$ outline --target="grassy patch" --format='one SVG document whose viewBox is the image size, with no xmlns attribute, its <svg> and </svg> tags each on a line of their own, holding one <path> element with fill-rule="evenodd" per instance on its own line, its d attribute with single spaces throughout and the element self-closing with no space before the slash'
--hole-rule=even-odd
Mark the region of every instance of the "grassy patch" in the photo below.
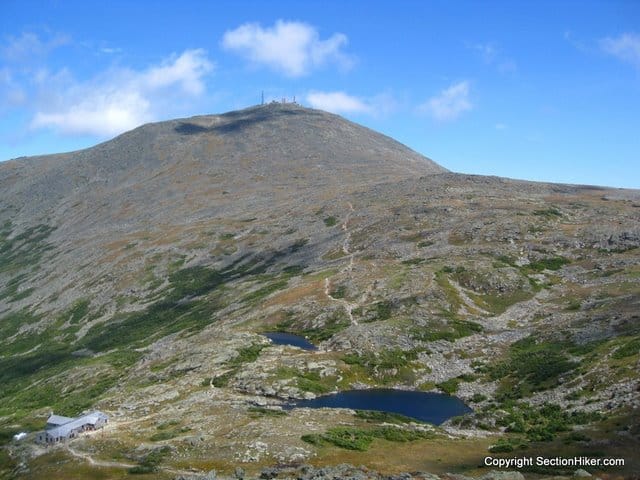
<svg viewBox="0 0 640 480">
<path fill-rule="evenodd" d="M 372 410 L 356 410 L 355 415 L 358 418 L 369 422 L 380 423 L 408 424 L 409 423 L 422 423 L 420 420 L 397 413 Z"/>
<path fill-rule="evenodd" d="M 457 392 L 460 381 L 460 379 L 456 378 L 452 378 L 442 382 L 436 384 L 436 387 L 441 390 L 441 391 L 450 395 L 454 394 Z"/>
<path fill-rule="evenodd" d="M 558 433 L 570 431 L 574 425 L 583 425 L 601 418 L 600 414 L 576 411 L 570 412 L 564 407 L 553 404 L 545 404 L 537 408 L 524 403 L 518 403 L 504 407 L 507 413 L 496 422 L 510 433 L 523 434 L 530 441 L 552 441 Z"/>
<path fill-rule="evenodd" d="M 636 338 L 618 347 L 613 353 L 611 357 L 617 360 L 636 355 L 640 352 L 640 338 Z"/>
<path fill-rule="evenodd" d="M 19 234 L 11 237 L 13 231 L 11 222 L 7 221 L 0 228 L 0 273 L 13 273 L 28 268 L 37 268 L 44 253 L 54 248 L 46 240 L 56 228 L 42 224 L 28 228 Z"/>
<path fill-rule="evenodd" d="M 237 355 L 226 364 L 231 369 L 223 374 L 222 374 L 215 377 L 204 379 L 201 386 L 209 386 L 209 384 L 219 388 L 227 387 L 230 381 L 237 373 L 244 364 L 253 362 L 257 360 L 261 352 L 266 346 L 261 344 L 253 344 L 237 351 Z"/>
<path fill-rule="evenodd" d="M 318 370 L 301 371 L 290 367 L 282 367 L 277 370 L 276 377 L 279 379 L 295 379 L 296 387 L 303 391 L 306 391 L 321 395 L 334 391 L 337 384 L 337 377 L 333 375 L 329 376 L 321 376 Z"/>
<path fill-rule="evenodd" d="M 563 215 L 562 214 L 558 209 L 551 207 L 546 209 L 535 210 L 533 213 L 535 216 L 539 216 L 547 218 L 561 217 Z"/>
<path fill-rule="evenodd" d="M 261 351 L 267 346 L 260 344 L 253 344 L 253 345 L 243 348 L 238 351 L 236 356 L 229 362 L 229 366 L 235 367 L 239 367 L 246 363 L 251 363 L 257 360 Z"/>
<path fill-rule="evenodd" d="M 372 442 L 377 438 L 386 440 L 392 442 L 408 442 L 422 439 L 433 438 L 436 434 L 427 431 L 406 429 L 394 426 L 382 426 L 371 428 L 345 427 L 333 427 L 323 434 L 317 434 L 305 435 L 301 437 L 303 441 L 317 446 L 330 445 L 349 450 L 362 451 L 367 451 Z"/>
<path fill-rule="evenodd" d="M 286 416 L 289 414 L 283 410 L 270 408 L 260 407 L 249 407 L 248 411 L 251 416 L 255 418 L 260 417 L 281 417 Z"/>
<path fill-rule="evenodd" d="M 441 323 L 437 325 L 431 325 L 427 327 L 416 327 L 411 332 L 413 338 L 420 341 L 431 342 L 439 340 L 445 340 L 453 342 L 457 339 L 472 335 L 483 330 L 483 326 L 475 322 L 462 320 L 449 320 L 445 323 Z"/>
<path fill-rule="evenodd" d="M 337 299 L 341 299 L 345 298 L 347 290 L 345 285 L 340 285 L 338 286 L 334 287 L 331 292 L 332 297 Z"/>
<path fill-rule="evenodd" d="M 254 291 L 244 297 L 239 301 L 243 302 L 256 302 L 270 295 L 275 292 L 286 288 L 288 284 L 287 280 L 279 280 L 272 283 Z"/>
<path fill-rule="evenodd" d="M 427 260 L 424 258 L 419 257 L 415 257 L 410 259 L 404 260 L 401 263 L 404 265 L 418 265 L 423 263 Z"/>
<path fill-rule="evenodd" d="M 291 317 L 277 324 L 272 331 L 297 334 L 306 338 L 312 343 L 316 344 L 329 339 L 334 335 L 347 328 L 350 324 L 349 320 L 343 310 L 336 310 L 325 320 L 324 325 L 316 327 L 307 327 L 299 320 Z"/>
<path fill-rule="evenodd" d="M 559 383 L 559 377 L 574 369 L 578 364 L 568 358 L 566 352 L 569 345 L 565 342 L 551 342 L 537 341 L 535 337 L 531 336 L 511 344 L 507 358 L 490 368 L 490 377 L 494 380 L 501 380 L 501 384 L 498 390 L 498 397 L 503 399 L 510 398 L 519 398 L 527 396 L 536 391 L 556 387 Z"/>
<path fill-rule="evenodd" d="M 161 448 L 155 449 L 149 453 L 141 460 L 137 466 L 133 467 L 127 471 L 131 474 L 140 474 L 153 473 L 158 471 L 158 467 L 164 458 L 171 453 L 171 449 L 168 445 Z"/>
<path fill-rule="evenodd" d="M 328 227 L 332 227 L 336 225 L 338 223 L 337 218 L 333 216 L 331 216 L 324 218 L 324 224 Z"/>
<path fill-rule="evenodd" d="M 569 259 L 561 256 L 552 257 L 546 258 L 532 262 L 525 267 L 536 272 L 540 272 L 544 270 L 548 270 L 557 271 L 563 266 L 572 263 Z"/>
<path fill-rule="evenodd" d="M 360 377 L 364 376 L 375 380 L 376 383 L 386 384 L 401 382 L 411 384 L 416 378 L 414 361 L 418 359 L 418 350 L 412 350 L 406 351 L 399 349 L 392 349 L 378 352 L 366 352 L 362 354 L 353 353 L 347 354 L 342 357 L 343 362 L 351 366 L 352 373 Z"/>
</svg>

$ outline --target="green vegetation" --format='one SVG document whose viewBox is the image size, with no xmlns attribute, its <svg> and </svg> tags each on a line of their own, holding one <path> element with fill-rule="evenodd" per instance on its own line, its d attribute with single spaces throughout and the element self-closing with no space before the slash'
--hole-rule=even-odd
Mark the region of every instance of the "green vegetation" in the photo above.
<svg viewBox="0 0 640 480">
<path fill-rule="evenodd" d="M 267 346 L 262 344 L 254 344 L 243 348 L 237 351 L 237 356 L 230 361 L 228 365 L 234 367 L 239 367 L 247 363 L 251 363 L 257 360 L 261 351 Z"/>
<path fill-rule="evenodd" d="M 324 218 L 324 224 L 328 227 L 332 227 L 336 225 L 337 224 L 337 220 L 336 217 L 332 216 L 331 216 Z"/>
<path fill-rule="evenodd" d="M 263 275 L 293 248 L 300 247 L 295 244 L 284 251 L 274 253 L 270 256 L 248 260 L 245 256 L 221 272 L 202 266 L 177 269 L 169 275 L 169 287 L 157 294 L 160 298 L 141 311 L 117 315 L 108 322 L 94 325 L 81 340 L 75 341 L 74 333 L 89 313 L 90 303 L 85 299 L 79 300 L 62 313 L 46 328 L 16 336 L 21 326 L 38 324 L 43 318 L 25 309 L 11 314 L 0 320 L 0 336 L 5 339 L 13 337 L 13 341 L 5 343 L 0 361 L 0 380 L 3 386 L 0 396 L 0 416 L 12 414 L 17 421 L 26 417 L 30 411 L 44 407 L 51 408 L 62 414 L 73 415 L 93 405 L 109 388 L 113 387 L 142 353 L 136 350 L 167 334 L 183 331 L 196 331 L 215 321 L 215 314 L 221 306 L 218 292 L 228 282 L 246 277 Z M 77 372 L 95 377 L 98 381 L 78 382 L 75 388 L 59 380 Z M 240 352 L 238 358 L 232 362 L 234 368 L 259 354 L 258 347 L 251 346 Z M 299 272 L 296 267 L 279 274 L 285 279 Z M 84 356 L 73 355 L 73 351 L 85 349 L 95 354 Z M 213 384 L 220 384 L 229 379 L 230 374 L 213 380 Z"/>
<path fill-rule="evenodd" d="M 369 422 L 382 423 L 406 424 L 409 423 L 424 423 L 421 421 L 398 413 L 378 411 L 376 410 L 356 410 L 355 415 L 357 418 L 365 420 Z"/>
<path fill-rule="evenodd" d="M 237 355 L 226 364 L 231 369 L 223 374 L 222 374 L 215 377 L 203 380 L 202 385 L 205 386 L 213 385 L 215 387 L 220 388 L 228 386 L 229 382 L 237 373 L 244 364 L 253 362 L 257 360 L 261 351 L 267 346 L 260 344 L 253 344 L 237 351 Z"/>
<path fill-rule="evenodd" d="M 427 260 L 424 258 L 419 257 L 415 257 L 410 259 L 404 260 L 401 263 L 404 265 L 418 265 L 423 263 Z"/>
<path fill-rule="evenodd" d="M 328 393 L 335 390 L 338 378 L 334 375 L 328 376 L 321 376 L 319 370 L 313 370 L 301 371 L 297 369 L 289 367 L 282 367 L 277 370 L 277 379 L 295 379 L 296 387 L 303 391 L 313 392 L 320 395 Z"/>
<path fill-rule="evenodd" d="M 472 402 L 477 403 L 483 402 L 483 401 L 487 399 L 487 396 L 483 394 L 480 393 L 476 393 L 472 396 L 471 400 Z"/>
<path fill-rule="evenodd" d="M 144 474 L 157 472 L 159 465 L 166 456 L 171 453 L 171 447 L 165 446 L 153 450 L 145 456 L 143 460 L 141 460 L 137 466 L 133 467 L 127 471 L 131 474 Z"/>
<path fill-rule="evenodd" d="M 12 273 L 29 268 L 37 268 L 40 261 L 45 252 L 49 251 L 53 248 L 46 240 L 56 228 L 42 224 L 27 228 L 21 233 L 10 238 L 13 232 L 11 221 L 6 221 L 0 228 L 0 273 Z M 1 293 L 0 297 L 4 297 Z"/>
<path fill-rule="evenodd" d="M 517 449 L 525 449 L 528 447 L 528 443 L 516 437 L 511 438 L 501 438 L 493 445 L 488 448 L 489 452 L 494 453 L 508 453 L 512 452 Z"/>
<path fill-rule="evenodd" d="M 221 375 L 215 377 L 210 380 L 211 381 L 211 385 L 218 388 L 222 388 L 228 386 L 230 380 L 236 372 L 236 370 L 232 370 L 234 371 L 227 372 Z"/>
<path fill-rule="evenodd" d="M 392 313 L 393 307 L 393 303 L 387 300 L 385 301 L 381 301 L 374 304 L 375 312 L 375 316 L 376 320 L 382 321 L 390 318 Z"/>
<path fill-rule="evenodd" d="M 256 302 L 266 297 L 279 290 L 286 288 L 288 284 L 287 280 L 278 280 L 266 286 L 252 292 L 247 295 L 241 299 L 241 302 Z"/>
<path fill-rule="evenodd" d="M 431 342 L 439 340 L 445 340 L 453 342 L 457 339 L 472 335 L 483 330 L 483 326 L 475 322 L 462 320 L 450 320 L 446 323 L 442 323 L 436 326 L 422 327 L 416 327 L 411 332 L 413 338 L 420 341 Z"/>
<path fill-rule="evenodd" d="M 459 384 L 461 379 L 456 378 L 452 378 L 437 384 L 435 386 L 445 393 L 450 395 L 455 394 L 458 389 Z"/>
<path fill-rule="evenodd" d="M 423 248 L 428 247 L 433 245 L 435 243 L 432 241 L 428 241 L 424 240 L 419 242 L 415 245 L 419 248 Z"/>
<path fill-rule="evenodd" d="M 252 417 L 278 417 L 287 416 L 288 414 L 286 411 L 278 409 L 273 408 L 257 407 L 248 407 L 248 411 Z"/>
<path fill-rule="evenodd" d="M 568 311 L 576 311 L 580 310 L 581 306 L 581 302 L 577 300 L 571 300 L 567 306 L 566 309 Z"/>
<path fill-rule="evenodd" d="M 538 272 L 545 270 L 557 271 L 563 266 L 572 262 L 568 259 L 561 256 L 557 256 L 555 257 L 545 258 L 537 261 L 531 262 L 527 267 L 531 270 Z"/>
<path fill-rule="evenodd" d="M 311 434 L 301 436 L 302 440 L 315 446 L 332 445 L 345 449 L 360 451 L 366 451 L 374 440 L 377 438 L 393 442 L 408 442 L 423 439 L 435 438 L 435 433 L 427 431 L 407 429 L 395 426 L 381 426 L 373 428 L 341 427 L 333 427 L 323 434 Z"/>
<path fill-rule="evenodd" d="M 534 215 L 548 218 L 557 217 L 561 217 L 562 213 L 557 209 L 552 207 L 549 208 L 540 210 L 535 210 L 533 213 Z"/>
<path fill-rule="evenodd" d="M 634 338 L 634 339 L 621 346 L 614 351 L 611 357 L 618 360 L 640 353 L 640 338 Z"/>
<path fill-rule="evenodd" d="M 331 378 L 321 378 L 319 371 L 311 370 L 303 373 L 299 374 L 297 381 L 297 387 L 304 391 L 312 392 L 316 394 L 325 394 L 331 392 L 333 389 L 331 384 L 331 380 L 335 380 L 335 377 Z"/>
<path fill-rule="evenodd" d="M 334 298 L 339 299 L 345 298 L 347 290 L 345 285 L 341 285 L 334 287 L 331 292 L 331 296 Z"/>
<path fill-rule="evenodd" d="M 498 425 L 505 427 L 508 432 L 524 435 L 528 441 L 552 441 L 559 432 L 570 431 L 574 425 L 581 425 L 601 419 L 600 414 L 576 411 L 570 412 L 565 408 L 554 404 L 545 404 L 537 408 L 525 403 L 516 403 L 505 407 L 507 414 L 498 421 Z"/>
<path fill-rule="evenodd" d="M 391 318 L 394 310 L 398 308 L 392 300 L 382 300 L 370 305 L 365 308 L 361 307 L 354 309 L 352 313 L 361 317 L 360 321 L 364 323 L 368 323 L 387 320 Z"/>
<path fill-rule="evenodd" d="M 6 299 L 10 302 L 15 302 L 28 297 L 34 292 L 33 288 L 21 289 L 22 284 L 29 278 L 30 274 L 39 268 L 40 261 L 45 253 L 53 248 L 46 240 L 56 228 L 41 224 L 28 228 L 21 233 L 11 238 L 13 231 L 11 221 L 6 221 L 0 228 L 0 274 L 12 276 L 0 291 L 0 299 Z"/>
<path fill-rule="evenodd" d="M 404 351 L 400 349 L 393 349 L 376 352 L 366 352 L 362 354 L 353 353 L 347 354 L 342 357 L 343 362 L 350 365 L 356 376 L 363 376 L 374 379 L 378 383 L 394 383 L 399 382 L 412 383 L 415 379 L 415 366 L 413 362 L 418 359 L 418 351 L 414 350 Z"/>
<path fill-rule="evenodd" d="M 471 374 L 463 374 L 458 376 L 437 384 L 435 386 L 443 392 L 452 395 L 456 393 L 461 382 L 470 382 L 476 379 L 475 375 Z"/>
<path fill-rule="evenodd" d="M 304 337 L 314 344 L 327 340 L 337 333 L 347 328 L 351 324 L 348 319 L 344 310 L 340 309 L 333 312 L 325 321 L 324 325 L 310 328 L 305 326 L 299 319 L 290 317 L 277 324 L 272 330 L 280 332 L 293 333 Z"/>
<path fill-rule="evenodd" d="M 306 240 L 298 240 L 286 250 L 276 252 L 267 258 L 255 258 L 248 261 L 244 256 L 225 269 L 220 271 L 202 266 L 189 267 L 178 270 L 169 275 L 169 286 L 157 295 L 161 298 L 141 311 L 117 315 L 108 325 L 102 324 L 93 326 L 80 343 L 83 347 L 96 351 L 104 351 L 114 348 L 126 346 L 144 346 L 163 336 L 185 330 L 198 331 L 215 321 L 217 311 L 222 307 L 219 298 L 224 286 L 229 282 L 253 276 L 265 275 L 267 269 L 276 265 L 281 257 L 305 244 Z M 285 286 L 287 279 L 297 274 L 302 266 L 289 266 L 277 277 L 269 274 L 266 278 L 276 278 L 277 281 L 247 295 L 242 301 L 256 301 Z"/>
<path fill-rule="evenodd" d="M 160 424 L 156 426 L 157 432 L 150 437 L 150 441 L 162 441 L 174 438 L 183 433 L 187 432 L 192 429 L 188 427 L 183 427 L 177 428 L 180 422 L 176 420 L 171 420 Z"/>
<path fill-rule="evenodd" d="M 511 344 L 507 358 L 491 367 L 489 374 L 492 380 L 502 380 L 497 393 L 499 399 L 516 398 L 527 396 L 536 391 L 552 388 L 559 384 L 559 377 L 574 369 L 578 365 L 569 359 L 566 352 L 569 345 L 565 342 L 547 342 L 537 341 L 535 337 L 531 336 Z"/>
</svg>

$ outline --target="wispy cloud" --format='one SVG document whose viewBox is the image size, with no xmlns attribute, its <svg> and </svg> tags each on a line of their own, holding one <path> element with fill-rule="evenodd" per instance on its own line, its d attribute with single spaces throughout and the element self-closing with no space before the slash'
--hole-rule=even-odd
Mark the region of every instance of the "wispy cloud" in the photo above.
<svg viewBox="0 0 640 480">
<path fill-rule="evenodd" d="M 513 73 L 517 70 L 517 65 L 515 61 L 504 54 L 502 48 L 493 42 L 489 42 L 485 43 L 468 44 L 467 47 L 476 52 L 485 64 L 495 66 L 499 72 L 504 74 Z"/>
<path fill-rule="evenodd" d="M 100 52 L 104 54 L 112 55 L 113 54 L 117 54 L 122 52 L 122 49 L 120 48 L 108 47 L 102 47 L 101 49 L 100 47 Z"/>
<path fill-rule="evenodd" d="M 364 100 L 341 91 L 327 92 L 312 91 L 306 97 L 307 103 L 313 107 L 335 113 L 369 113 L 373 110 Z"/>
<path fill-rule="evenodd" d="M 326 40 L 321 40 L 318 31 L 313 26 L 300 22 L 278 20 L 273 27 L 263 28 L 259 23 L 248 23 L 225 33 L 222 40 L 222 46 L 227 50 L 238 53 L 255 65 L 266 66 L 289 77 L 298 77 L 308 74 L 314 69 L 329 63 L 334 63 L 341 67 L 346 68 L 350 66 L 352 62 L 351 58 L 341 50 L 349 42 L 345 34 L 335 33 Z"/>
<path fill-rule="evenodd" d="M 600 47 L 604 52 L 632 65 L 636 68 L 640 68 L 640 34 L 632 33 L 625 33 L 615 37 L 608 37 L 600 40 Z"/>
<path fill-rule="evenodd" d="M 451 121 L 456 119 L 463 113 L 472 109 L 473 105 L 469 99 L 470 89 L 470 82 L 466 80 L 453 84 L 439 93 L 439 94 L 432 97 L 418 107 L 418 111 L 429 115 L 437 121 L 442 122 Z"/>
<path fill-rule="evenodd" d="M 63 34 L 55 34 L 46 39 L 41 38 L 39 34 L 32 32 L 24 32 L 18 36 L 8 36 L 3 44 L 0 48 L 0 54 L 7 62 L 17 63 L 30 62 L 45 55 L 56 48 L 69 43 L 70 37 Z"/>
<path fill-rule="evenodd" d="M 23 104 L 26 100 L 26 93 L 24 88 L 19 81 L 15 79 L 13 74 L 9 68 L 2 68 L 0 71 L 0 111 L 2 111 L 3 107 L 14 107 Z"/>
<path fill-rule="evenodd" d="M 156 118 L 158 111 L 166 111 L 175 105 L 200 95 L 205 91 L 204 78 L 213 68 L 213 63 L 208 59 L 205 50 L 186 50 L 180 55 L 175 55 L 156 65 L 140 71 L 125 69 L 112 70 L 86 82 L 78 82 L 72 79 L 69 74 L 56 76 L 45 71 L 41 73 L 37 80 L 39 84 L 57 84 L 59 93 L 53 97 L 44 96 L 36 107 L 36 112 L 31 123 L 31 128 L 51 128 L 63 134 L 90 134 L 102 136 L 111 136 L 135 127 Z"/>
<path fill-rule="evenodd" d="M 489 64 L 493 62 L 496 58 L 498 52 L 496 46 L 492 43 L 479 43 L 469 46 L 478 53 L 485 63 Z"/>
<path fill-rule="evenodd" d="M 389 93 L 383 93 L 368 97 L 354 96 L 342 91 L 311 91 L 306 95 L 305 100 L 311 107 L 339 114 L 365 114 L 377 117 L 388 114 L 397 109 L 397 103 L 393 96 Z"/>
</svg>

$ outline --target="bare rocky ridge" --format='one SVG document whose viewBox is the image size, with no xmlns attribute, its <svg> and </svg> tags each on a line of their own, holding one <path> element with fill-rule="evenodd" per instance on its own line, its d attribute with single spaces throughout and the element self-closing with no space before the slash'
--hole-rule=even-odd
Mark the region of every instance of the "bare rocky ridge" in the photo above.
<svg viewBox="0 0 640 480">
<path fill-rule="evenodd" d="M 385 475 L 413 471 L 485 474 L 475 470 L 491 446 L 549 452 L 562 447 L 567 454 L 597 452 L 625 456 L 638 447 L 640 344 L 640 191 L 539 183 L 451 173 L 394 140 L 330 114 L 291 104 L 269 104 L 235 112 L 148 124 L 84 151 L 16 160 L 0 164 L 0 338 L 0 380 L 6 387 L 0 396 L 0 433 L 40 428 L 49 411 L 72 415 L 89 408 L 101 408 L 113 418 L 106 432 L 48 452 L 21 445 L 7 446 L 7 469 L 23 479 L 67 475 L 89 458 L 94 469 L 148 468 L 164 479 L 216 470 L 231 476 L 238 465 L 256 477 L 266 466 L 312 463 L 319 468 L 340 463 L 362 464 Z M 468 401 L 476 413 L 436 429 L 413 424 L 395 426 L 407 435 L 423 432 L 425 438 L 402 443 L 376 438 L 365 451 L 349 451 L 330 442 L 333 429 L 346 427 L 355 437 L 390 427 L 384 419 L 373 423 L 347 410 L 281 410 L 282 401 L 341 390 L 377 386 L 451 392 Z M 304 335 L 320 347 L 316 352 L 272 345 L 259 333 L 277 329 Z M 56 467 L 56 454 L 71 461 L 67 467 Z M 631 453 L 629 470 L 638 465 Z"/>
</svg>

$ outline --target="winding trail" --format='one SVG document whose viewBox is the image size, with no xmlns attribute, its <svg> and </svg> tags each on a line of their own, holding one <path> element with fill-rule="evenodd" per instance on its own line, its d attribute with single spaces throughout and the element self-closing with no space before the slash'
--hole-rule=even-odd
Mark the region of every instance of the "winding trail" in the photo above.
<svg viewBox="0 0 640 480">
<path fill-rule="evenodd" d="M 65 443 L 64 448 L 73 456 L 87 462 L 92 466 L 100 467 L 129 469 L 138 466 L 135 464 L 113 461 L 97 460 L 87 453 L 77 451 L 69 445 Z M 185 470 L 175 469 L 170 467 L 159 465 L 157 470 L 179 475 L 193 475 L 195 471 L 189 470 Z"/>
<path fill-rule="evenodd" d="M 131 464 L 122 462 L 110 461 L 97 460 L 93 458 L 93 457 L 86 453 L 80 452 L 74 449 L 70 445 L 65 445 L 66 450 L 73 456 L 77 458 L 81 459 L 93 466 L 106 467 L 127 468 L 125 469 L 131 468 L 136 466 L 135 464 Z"/>
<path fill-rule="evenodd" d="M 351 232 L 349 229 L 349 223 L 354 210 L 352 203 L 348 202 L 348 206 L 349 210 L 344 220 L 341 225 L 341 230 L 346 234 L 342 244 L 342 252 L 349 257 L 349 261 L 347 265 L 339 271 L 339 274 L 346 274 L 350 277 L 353 271 L 355 253 L 351 251 Z M 331 295 L 331 282 L 330 277 L 326 277 L 324 283 L 324 293 L 329 299 L 342 305 L 346 312 L 351 325 L 358 325 L 357 321 L 354 317 L 352 313 L 354 309 L 359 307 L 361 303 L 353 303 L 341 298 L 336 298 Z M 366 291 L 363 297 L 364 299 L 366 295 Z"/>
</svg>

